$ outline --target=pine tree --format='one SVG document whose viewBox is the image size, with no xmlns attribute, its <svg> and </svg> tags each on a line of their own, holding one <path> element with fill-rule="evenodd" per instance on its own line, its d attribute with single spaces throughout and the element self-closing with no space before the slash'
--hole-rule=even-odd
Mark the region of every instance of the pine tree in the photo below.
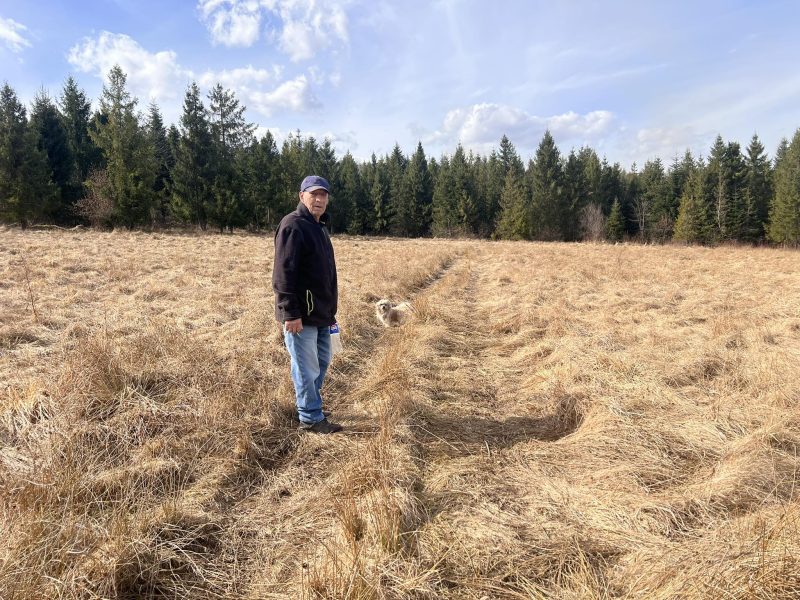
<svg viewBox="0 0 800 600">
<path fill-rule="evenodd" d="M 625 231 L 621 205 L 618 199 L 615 199 L 608 218 L 606 222 L 606 240 L 617 242 L 622 241 Z"/>
<path fill-rule="evenodd" d="M 37 147 L 37 133 L 28 125 L 25 107 L 19 102 L 14 90 L 6 82 L 0 91 L 0 218 L 18 223 L 24 228 L 39 219 L 49 198 L 56 192 L 50 178 L 50 170 L 45 152 Z"/>
<path fill-rule="evenodd" d="M 130 229 L 136 225 L 150 223 L 152 218 L 151 211 L 153 204 L 154 158 L 144 128 L 140 126 L 139 117 L 135 111 L 137 100 L 130 95 L 126 88 L 126 76 L 118 64 L 110 70 L 100 101 L 100 112 L 103 117 L 96 120 L 96 129 L 90 132 L 93 140 L 102 151 L 106 160 L 107 188 L 103 192 L 114 202 L 114 220 Z"/>
<path fill-rule="evenodd" d="M 768 236 L 770 240 L 776 243 L 795 246 L 800 245 L 800 129 L 797 129 L 789 146 L 777 162 L 775 177 L 775 192 L 771 206 L 768 229 Z"/>
<path fill-rule="evenodd" d="M 563 240 L 565 235 L 565 219 L 567 215 L 566 207 L 569 200 L 563 192 L 563 177 L 559 151 L 550 132 L 546 131 L 537 149 L 535 158 L 529 168 L 528 177 L 530 182 L 532 215 L 532 238 L 546 240 Z"/>
<path fill-rule="evenodd" d="M 181 135 L 177 150 L 175 165 L 172 174 L 173 183 L 172 190 L 172 210 L 178 219 L 197 225 L 203 229 L 207 227 L 208 219 L 206 210 L 213 198 L 211 191 L 213 179 L 212 147 L 213 143 L 210 128 L 197 84 L 193 82 L 186 91 L 181 119 Z"/>
<path fill-rule="evenodd" d="M 74 180 L 74 160 L 69 147 L 66 131 L 62 122 L 62 117 L 51 99 L 43 89 L 38 93 L 34 99 L 31 113 L 30 124 L 36 138 L 37 148 L 45 154 L 49 169 L 50 178 L 55 186 L 55 193 L 50 196 L 49 201 L 43 208 L 45 218 L 61 223 L 67 223 L 72 217 L 72 205 L 68 202 L 71 195 L 71 185 Z"/>
</svg>

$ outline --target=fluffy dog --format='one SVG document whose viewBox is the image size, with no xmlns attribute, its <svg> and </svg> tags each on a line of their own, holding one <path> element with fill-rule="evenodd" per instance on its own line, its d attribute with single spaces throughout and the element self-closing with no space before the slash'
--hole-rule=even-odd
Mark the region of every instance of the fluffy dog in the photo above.
<svg viewBox="0 0 800 600">
<path fill-rule="evenodd" d="M 387 299 L 381 299 L 376 304 L 376 318 L 386 327 L 398 326 L 407 322 L 410 317 L 413 310 L 412 306 L 407 302 L 394 305 Z"/>
</svg>

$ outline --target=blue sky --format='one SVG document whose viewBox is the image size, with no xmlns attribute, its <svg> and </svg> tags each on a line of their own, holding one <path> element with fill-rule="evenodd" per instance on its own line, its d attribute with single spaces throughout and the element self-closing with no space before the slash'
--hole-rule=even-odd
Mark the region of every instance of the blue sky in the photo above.
<svg viewBox="0 0 800 600">
<path fill-rule="evenodd" d="M 548 127 L 562 152 L 586 144 L 626 168 L 659 156 L 667 163 L 687 148 L 705 155 L 717 134 L 746 146 L 755 131 L 771 156 L 782 137 L 790 137 L 800 124 L 800 34 L 800 3 L 794 1 L 594 2 L 574 0 L 484 2 L 473 0 L 388 1 L 374 0 L 141 0 L 0 2 L 0 79 L 8 82 L 26 104 L 43 87 L 56 97 L 70 73 L 94 101 L 100 94 L 104 76 L 116 62 L 122 66 L 143 111 L 154 99 L 168 122 L 177 122 L 187 84 L 196 79 L 205 93 L 218 81 L 236 92 L 261 132 L 270 129 L 280 142 L 291 131 L 332 139 L 340 155 L 349 149 L 358 160 L 386 153 L 397 143 L 409 154 L 420 140 L 429 156 L 452 152 L 458 143 L 486 155 L 506 133 L 525 159 L 531 156 Z"/>
</svg>

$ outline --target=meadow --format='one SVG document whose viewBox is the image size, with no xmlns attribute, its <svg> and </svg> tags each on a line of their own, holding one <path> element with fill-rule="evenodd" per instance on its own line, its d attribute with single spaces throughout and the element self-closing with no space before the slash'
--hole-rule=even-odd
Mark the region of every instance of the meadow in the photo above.
<svg viewBox="0 0 800 600">
<path fill-rule="evenodd" d="M 344 431 L 331 437 L 299 432 L 292 420 L 293 391 L 270 285 L 272 236 L 0 229 L 0 599 L 63 598 L 388 598 L 622 598 L 635 599 L 800 598 L 800 252 L 776 249 L 388 239 L 335 237 L 344 351 L 334 359 L 323 395 Z M 384 329 L 374 317 L 374 302 L 383 297 L 414 304 L 414 318 L 403 327 Z"/>
</svg>

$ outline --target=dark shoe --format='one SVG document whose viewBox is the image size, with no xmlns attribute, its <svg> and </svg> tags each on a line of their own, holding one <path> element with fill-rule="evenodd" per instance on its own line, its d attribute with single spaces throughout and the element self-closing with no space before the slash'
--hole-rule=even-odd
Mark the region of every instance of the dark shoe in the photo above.
<svg viewBox="0 0 800 600">
<path fill-rule="evenodd" d="M 292 414 L 292 420 L 299 423 L 300 421 L 299 414 L 296 409 Z M 323 418 L 327 418 L 331 416 L 331 411 L 322 410 Z"/>
<path fill-rule="evenodd" d="M 342 425 L 328 421 L 327 418 L 313 424 L 309 424 L 301 423 L 300 429 L 304 431 L 308 431 L 323 434 L 329 434 L 338 432 L 342 429 Z"/>
</svg>

